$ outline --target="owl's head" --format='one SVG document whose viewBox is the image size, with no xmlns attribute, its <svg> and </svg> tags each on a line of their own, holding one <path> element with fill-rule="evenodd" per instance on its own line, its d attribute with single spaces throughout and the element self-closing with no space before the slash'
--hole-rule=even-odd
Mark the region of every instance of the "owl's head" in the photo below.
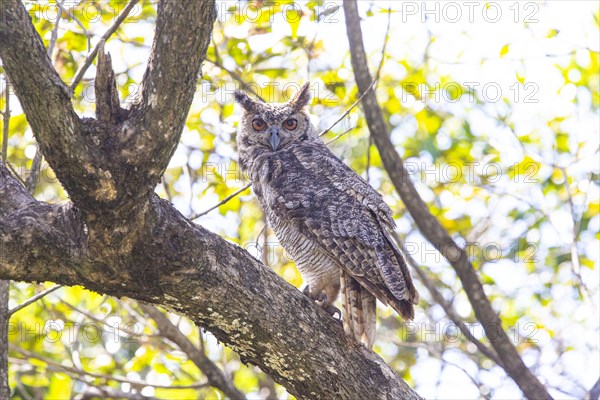
<svg viewBox="0 0 600 400">
<path fill-rule="evenodd" d="M 305 107 L 311 99 L 308 82 L 306 82 L 291 100 L 285 103 L 266 103 L 251 98 L 245 93 L 241 91 L 235 91 L 235 100 L 243 107 L 243 113 L 239 125 L 237 139 L 239 152 L 247 152 L 257 150 L 272 152 L 283 150 L 302 141 L 318 140 L 318 134 L 310 119 Z"/>
</svg>

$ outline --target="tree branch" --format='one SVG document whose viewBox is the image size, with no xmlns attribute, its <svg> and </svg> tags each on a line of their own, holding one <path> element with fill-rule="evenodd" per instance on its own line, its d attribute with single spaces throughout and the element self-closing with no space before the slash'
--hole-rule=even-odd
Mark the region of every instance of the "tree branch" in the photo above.
<svg viewBox="0 0 600 400">
<path fill-rule="evenodd" d="M 17 306 L 13 308 L 8 310 L 8 315 L 11 316 L 22 309 L 39 300 L 49 294 L 61 288 L 63 286 L 57 285 L 52 287 L 41 292 L 36 294 Z"/>
<path fill-rule="evenodd" d="M 128 4 L 124 8 L 112 25 L 107 30 L 102 36 L 100 40 L 86 58 L 76 72 L 70 87 L 70 92 L 73 92 L 82 79 L 87 70 L 93 62 L 99 51 L 103 50 L 104 42 L 110 38 L 116 31 L 128 16 L 139 0 L 130 0 Z M 82 27 L 86 33 L 85 28 Z"/>
<path fill-rule="evenodd" d="M 589 400 L 596 400 L 600 399 L 600 378 L 599 378 L 594 385 L 590 390 L 588 393 L 588 396 Z"/>
<path fill-rule="evenodd" d="M 54 69 L 41 39 L 37 33 L 23 4 L 18 0 L 7 0 L 2 3 L 3 13 L 0 23 L 0 57 L 42 152 L 73 200 L 87 200 L 89 196 L 81 196 L 86 193 L 94 193 L 105 186 L 104 182 L 94 178 L 101 176 L 96 168 L 100 165 L 97 152 L 89 150 L 98 147 L 92 135 L 82 135 L 84 125 L 73 109 L 67 87 Z"/>
<path fill-rule="evenodd" d="M 155 35 L 149 62 L 143 78 L 140 102 L 133 107 L 131 126 L 137 133 L 126 138 L 126 148 L 138 150 L 128 157 L 128 163 L 139 168 L 133 174 L 143 176 L 143 181 L 150 180 L 152 189 L 157 184 L 177 146 L 196 88 L 197 80 L 200 74 L 200 68 L 208 47 L 216 12 L 214 0 L 195 3 L 184 1 L 159 2 Z"/>
<path fill-rule="evenodd" d="M 250 182 L 243 187 L 237 190 L 233 193 L 227 196 L 222 200 L 218 203 L 206 210 L 197 214 L 192 215 L 189 219 L 194 220 L 199 218 L 207 214 L 230 201 L 230 200 L 234 198 L 251 187 L 252 185 Z"/>
<path fill-rule="evenodd" d="M 154 320 L 161 334 L 179 347 L 201 371 L 206 377 L 210 385 L 218 389 L 231 399 L 236 400 L 245 400 L 246 398 L 233 384 L 216 365 L 181 332 L 162 312 L 155 307 L 147 305 L 142 305 L 143 310 Z"/>
<path fill-rule="evenodd" d="M 407 250 L 403 242 L 395 231 L 392 231 L 392 236 L 403 251 L 408 264 L 414 269 L 412 270 L 416 272 L 419 279 L 428 290 L 435 301 L 437 303 L 441 306 L 448 317 L 460 330 L 470 342 L 476 346 L 480 352 L 500 366 L 503 367 L 502 362 L 493 349 L 488 348 L 487 346 L 475 337 L 471 331 L 462 320 L 456 311 L 448 301 L 443 297 L 442 293 L 438 290 L 412 256 Z"/>
<path fill-rule="evenodd" d="M 420 399 L 377 355 L 345 336 L 341 326 L 303 294 L 256 260 L 249 253 L 201 227 L 190 223 L 167 202 L 153 196 L 145 213 L 138 219 L 134 237 L 130 237 L 117 249 L 88 246 L 81 214 L 71 205 L 50 205 L 35 201 L 8 173 L 5 167 L 0 163 L 0 278 L 24 281 L 53 281 L 63 285 L 82 285 L 97 292 L 119 297 L 126 296 L 160 306 L 186 316 L 210 331 L 221 341 L 240 354 L 241 360 L 257 365 L 299 399 L 318 398 L 389 398 Z M 111 232 L 105 232 L 110 237 L 118 236 Z M 7 189 L 16 192 L 9 196 Z"/>
<path fill-rule="evenodd" d="M 502 361 L 505 370 L 529 399 L 547 399 L 551 397 L 539 380 L 526 366 L 503 329 L 501 321 L 484 292 L 483 287 L 465 251 L 457 245 L 440 223 L 429 211 L 427 206 L 420 197 L 405 168 L 402 160 L 396 151 L 390 139 L 383 115 L 374 92 L 369 90 L 362 103 L 369 129 L 380 154 L 383 164 L 405 205 L 422 233 L 450 263 L 459 277 L 477 318 L 482 324 L 488 338 Z M 366 93 L 372 80 L 369 70 L 363 40 L 356 0 L 343 2 L 352 63 L 356 80 L 360 93 Z"/>
<path fill-rule="evenodd" d="M 140 387 L 149 386 L 157 388 L 170 389 L 176 390 L 181 389 L 200 388 L 206 386 L 204 383 L 192 385 L 178 386 L 149 383 L 143 381 L 130 379 L 120 376 L 96 373 L 68 366 L 48 358 L 22 348 L 11 344 L 10 348 L 22 354 L 26 357 L 40 360 L 47 364 L 50 370 L 51 369 L 62 372 L 75 377 L 91 377 L 101 379 L 105 381 L 112 381 L 129 384 L 135 387 Z"/>
<path fill-rule="evenodd" d="M 78 140 L 75 133 L 80 121 L 71 104 L 68 94 L 68 90 L 54 69 L 43 43 L 32 24 L 31 19 L 23 4 L 17 0 L 7 0 L 3 2 L 4 14 L 0 22 L 0 54 L 11 82 L 32 127 L 42 137 L 56 140 L 56 144 L 65 149 L 67 144 L 76 144 Z"/>
</svg>

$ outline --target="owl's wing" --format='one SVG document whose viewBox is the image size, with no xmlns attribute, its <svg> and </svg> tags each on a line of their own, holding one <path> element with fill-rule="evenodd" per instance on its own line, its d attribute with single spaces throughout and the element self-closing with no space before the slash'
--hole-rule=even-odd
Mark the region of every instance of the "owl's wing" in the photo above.
<svg viewBox="0 0 600 400">
<path fill-rule="evenodd" d="M 405 318 L 411 319 L 414 313 L 412 304 L 416 304 L 418 297 L 403 257 L 386 232 L 384 225 L 392 225 L 391 211 L 383 201 L 380 195 L 353 171 L 347 167 L 321 144 L 295 146 L 282 162 L 288 170 L 283 174 L 272 177 L 271 184 L 276 193 L 271 207 L 278 217 L 293 224 L 304 234 L 313 238 L 320 248 L 338 262 L 341 268 L 383 302 L 390 305 Z"/>
<path fill-rule="evenodd" d="M 374 213 L 377 216 L 378 220 L 392 229 L 396 227 L 393 217 L 393 212 L 383 199 L 382 195 L 371 187 L 371 185 L 346 165 L 325 146 L 320 143 L 304 143 L 291 149 L 291 151 L 305 168 L 316 173 L 322 173 L 324 177 L 328 179 L 329 183 L 334 187 L 342 191 L 355 198 Z"/>
</svg>

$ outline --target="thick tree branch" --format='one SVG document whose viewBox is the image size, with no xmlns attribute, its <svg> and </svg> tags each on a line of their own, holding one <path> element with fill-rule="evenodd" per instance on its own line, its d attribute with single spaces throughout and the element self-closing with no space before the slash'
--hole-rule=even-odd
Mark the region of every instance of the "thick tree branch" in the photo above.
<svg viewBox="0 0 600 400">
<path fill-rule="evenodd" d="M 594 385 L 590 390 L 588 393 L 588 396 L 589 400 L 596 400 L 600 399 L 600 378 L 599 378 Z"/>
<path fill-rule="evenodd" d="M 421 398 L 375 354 L 345 336 L 340 325 L 309 299 L 243 250 L 201 227 L 192 224 L 167 202 L 153 196 L 148 208 L 138 221 L 135 238 L 129 238 L 126 247 L 116 251 L 87 246 L 82 216 L 74 207 L 43 204 L 31 198 L 0 163 L 0 278 L 24 281 L 53 281 L 63 285 L 83 285 L 91 290 L 118 297 L 126 296 L 163 307 L 186 316 L 213 333 L 217 339 L 239 353 L 243 361 L 257 365 L 291 393 L 300 399 L 317 398 L 392 398 L 415 399 Z"/>
<path fill-rule="evenodd" d="M 30 16 L 20 0 L 7 0 L 2 3 L 2 16 L 0 20 L 0 57 L 32 129 L 41 150 L 74 201 L 83 202 L 91 197 L 86 193 L 100 194 L 106 189 L 98 151 L 94 151 L 98 144 L 97 138 L 92 135 L 83 135 L 84 125 L 75 112 L 71 103 L 68 89 L 55 70 L 43 44 L 32 23 Z"/>
<path fill-rule="evenodd" d="M 143 79 L 140 103 L 134 106 L 134 112 L 130 126 L 137 131 L 127 139 L 127 148 L 138 150 L 133 154 L 127 156 L 127 163 L 139 168 L 133 173 L 142 175 L 150 181 L 153 189 L 160 179 L 176 147 L 196 89 L 197 80 L 200 74 L 200 68 L 208 47 L 216 14 L 214 1 L 193 2 L 189 1 L 167 1 L 158 3 L 158 13 L 154 40 L 148 65 Z"/>
<path fill-rule="evenodd" d="M 396 189 L 421 232 L 452 265 L 460 279 L 478 320 L 482 323 L 487 336 L 503 364 L 504 369 L 517 384 L 526 396 L 531 399 L 547 399 L 551 397 L 539 380 L 526 366 L 503 329 L 501 321 L 485 294 L 481 283 L 465 251 L 455 243 L 448 233 L 431 213 L 419 195 L 389 137 L 388 130 L 375 94 L 372 90 L 364 97 L 362 105 L 370 132 L 378 149 L 385 168 Z M 364 47 L 357 4 L 355 0 L 343 2 L 352 63 L 356 80 L 360 93 L 365 93 L 372 81 Z"/>
</svg>

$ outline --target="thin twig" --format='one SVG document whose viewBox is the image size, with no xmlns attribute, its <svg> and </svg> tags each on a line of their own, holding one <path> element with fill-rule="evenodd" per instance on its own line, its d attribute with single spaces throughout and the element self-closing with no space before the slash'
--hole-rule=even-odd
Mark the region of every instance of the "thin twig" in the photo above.
<svg viewBox="0 0 600 400">
<path fill-rule="evenodd" d="M 103 319 L 98 317 L 75 306 L 69 303 L 64 300 L 60 299 L 60 303 L 63 304 L 72 310 L 78 313 L 92 321 L 96 322 L 104 326 L 110 330 L 114 330 L 114 326 L 110 324 Z M 143 336 L 149 337 L 153 335 L 138 333 L 138 329 L 132 329 L 126 327 L 133 324 L 125 324 L 120 326 L 118 330 L 115 330 L 115 333 L 121 337 L 126 338 L 131 338 L 135 337 L 136 339 Z M 140 329 L 141 332 L 144 329 Z"/>
<path fill-rule="evenodd" d="M 128 16 L 132 9 L 140 0 L 130 0 L 113 24 L 102 36 L 100 40 L 86 58 L 83 63 L 77 71 L 70 86 L 71 93 L 73 93 L 79 83 L 97 55 L 103 40 L 106 41 L 110 38 Z"/>
<path fill-rule="evenodd" d="M 11 163 L 6 163 L 5 166 L 9 169 L 12 174 L 12 176 L 16 178 L 23 186 L 24 187 L 26 187 L 26 183 L 23 180 L 20 175 L 14 168 Z"/>
<path fill-rule="evenodd" d="M 7 345 L 9 341 L 8 332 L 8 328 L 10 317 L 8 313 L 8 306 L 10 294 L 10 280 L 0 280 L 0 398 L 10 398 L 10 392 L 8 370 L 8 364 L 9 366 L 8 358 L 9 350 Z"/>
<path fill-rule="evenodd" d="M 359 97 L 357 101 L 350 106 L 343 115 L 339 118 L 330 126 L 325 130 L 320 133 L 319 136 L 322 136 L 329 132 L 334 127 L 348 115 L 362 100 L 370 91 L 375 85 L 377 81 L 376 79 L 371 82 L 371 83 L 365 92 Z"/>
<path fill-rule="evenodd" d="M 197 389 L 206 387 L 209 384 L 205 383 L 190 385 L 185 385 L 177 386 L 156 384 L 143 381 L 134 380 L 114 375 L 109 375 L 96 373 L 63 365 L 50 359 L 33 352 L 28 351 L 11 343 L 10 342 L 9 347 L 25 356 L 25 357 L 40 360 L 47 364 L 48 369 L 51 369 L 64 372 L 70 375 L 84 376 L 88 376 L 104 380 L 131 384 L 132 386 L 141 387 L 147 386 L 156 388 L 167 389 Z"/>
<path fill-rule="evenodd" d="M 140 393 L 130 393 L 119 390 L 114 388 L 108 387 L 95 386 L 84 380 L 80 380 L 88 386 L 86 390 L 78 396 L 73 399 L 78 400 L 85 400 L 103 398 L 113 399 L 114 398 L 136 400 L 153 400 L 157 398 L 153 397 L 150 397 L 143 395 Z"/>
<path fill-rule="evenodd" d="M 42 161 L 42 155 L 38 144 L 36 147 L 36 152 L 33 159 L 30 173 L 26 179 L 25 186 L 28 192 L 33 195 L 34 191 L 39 179 L 39 175 L 41 167 Z"/>
<path fill-rule="evenodd" d="M 384 38 L 384 42 L 382 48 L 380 61 L 375 78 L 376 81 L 379 82 L 382 69 L 385 61 L 387 45 L 389 41 L 389 34 L 391 27 L 391 8 L 388 8 L 388 17 L 386 31 Z M 369 130 L 369 135 L 368 146 L 366 152 L 366 166 L 365 170 L 366 174 L 366 181 L 370 183 L 370 165 L 371 161 L 370 152 L 372 146 L 373 140 L 372 136 Z"/>
<path fill-rule="evenodd" d="M 259 233 L 255 241 L 258 246 L 261 235 L 263 238 L 262 243 L 261 254 L 261 258 L 264 265 L 268 267 L 270 264 L 269 259 L 268 236 L 268 223 L 266 214 L 263 211 L 262 215 L 262 219 L 264 223 L 263 227 Z"/>
<path fill-rule="evenodd" d="M 327 142 L 324 144 L 328 145 L 337 140 L 343 136 L 344 136 L 355 128 L 356 127 L 350 127 L 345 131 L 337 135 L 331 139 Z"/>
<path fill-rule="evenodd" d="M 189 218 L 190 220 L 194 220 L 203 216 L 207 214 L 217 208 L 226 203 L 249 188 L 253 184 L 249 183 L 243 187 L 225 198 L 221 201 L 212 207 L 205 211 L 194 215 Z"/>
<path fill-rule="evenodd" d="M 391 26 L 391 8 L 388 8 L 388 18 L 386 32 L 382 49 L 381 55 L 381 59 L 375 77 L 376 80 L 379 81 L 382 68 L 384 64 L 386 53 L 387 46 L 389 39 L 389 34 Z"/>
<path fill-rule="evenodd" d="M 58 31 L 61 19 L 60 12 L 59 15 L 58 15 L 52 32 L 51 37 L 47 51 L 47 53 L 50 59 L 52 59 L 52 55 L 57 39 L 58 35 Z M 62 11 L 63 9 L 63 4 L 65 0 L 64 0 L 56 2 L 58 6 Z"/>
<path fill-rule="evenodd" d="M 413 343 L 400 340 L 396 337 L 390 336 L 385 336 L 380 338 L 385 341 L 392 342 L 402 347 L 417 348 L 422 348 L 427 350 L 431 354 L 439 358 L 442 362 L 452 366 L 456 367 L 466 374 L 472 382 L 478 387 L 480 386 L 480 383 L 474 378 L 462 367 L 458 365 L 448 361 L 443 358 L 443 353 L 438 350 L 429 342 L 421 342 L 423 343 L 415 342 Z"/>
<path fill-rule="evenodd" d="M 14 314 L 22 309 L 39 300 L 49 294 L 53 292 L 62 287 L 61 285 L 56 285 L 37 294 L 33 296 L 24 302 L 20 304 L 9 310 L 8 311 L 8 315 L 10 316 Z"/>
<path fill-rule="evenodd" d="M 241 85 L 244 90 L 252 94 L 261 101 L 265 102 L 264 98 L 257 93 L 252 86 L 247 83 L 239 74 L 226 68 L 220 61 L 216 60 L 212 60 L 207 58 L 206 61 L 223 70 Z"/>
<path fill-rule="evenodd" d="M 569 176 L 565 167 L 561 169 L 564 176 L 564 187 L 567 194 L 567 200 L 573 224 L 572 234 L 570 248 L 572 273 L 576 276 L 583 291 L 581 293 L 585 292 L 591 298 L 591 293 L 585 284 L 581 275 L 581 269 L 579 251 L 577 246 L 579 226 L 579 219 L 576 214 L 575 206 L 573 200 L 573 196 L 570 189 L 569 182 Z"/>
<path fill-rule="evenodd" d="M 67 8 L 67 9 L 63 7 L 63 5 L 64 1 L 62 2 L 57 2 L 57 5 L 60 9 L 61 13 L 65 13 L 66 14 L 68 18 L 73 19 L 79 26 L 82 30 L 88 41 L 88 52 L 89 50 L 89 40 L 91 36 L 93 36 L 85 27 L 81 21 Z"/>
</svg>

